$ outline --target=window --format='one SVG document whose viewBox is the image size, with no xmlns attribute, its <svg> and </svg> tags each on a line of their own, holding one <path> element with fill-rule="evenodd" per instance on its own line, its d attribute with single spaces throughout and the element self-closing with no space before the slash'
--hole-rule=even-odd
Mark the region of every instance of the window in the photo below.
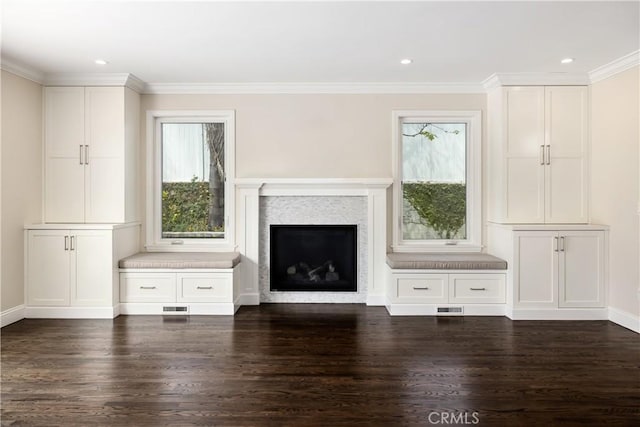
<svg viewBox="0 0 640 427">
<path fill-rule="evenodd" d="M 393 247 L 394 251 L 480 251 L 481 185 L 480 163 L 481 123 L 481 112 L 394 111 L 394 220 Z"/>
<path fill-rule="evenodd" d="M 148 188 L 154 189 L 148 194 L 147 225 L 147 249 L 152 250 L 201 250 L 232 247 L 232 213 L 234 191 L 231 179 L 234 175 L 234 113 L 229 111 L 177 112 L 152 111 L 148 113 L 147 124 L 149 157 L 154 161 L 148 166 Z"/>
</svg>

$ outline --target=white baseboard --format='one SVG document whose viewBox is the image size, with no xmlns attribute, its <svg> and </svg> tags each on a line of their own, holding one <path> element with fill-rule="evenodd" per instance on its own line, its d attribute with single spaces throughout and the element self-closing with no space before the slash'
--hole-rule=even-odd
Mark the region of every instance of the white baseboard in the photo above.
<svg viewBox="0 0 640 427">
<path fill-rule="evenodd" d="M 251 294 L 240 294 L 236 299 L 235 303 L 240 306 L 247 305 L 260 305 L 260 295 L 257 293 L 253 293 Z"/>
<path fill-rule="evenodd" d="M 367 295 L 366 304 L 368 306 L 385 306 L 387 302 L 386 299 L 385 295 Z"/>
<path fill-rule="evenodd" d="M 640 317 L 619 309 L 609 307 L 608 312 L 608 319 L 612 322 L 640 334 Z"/>
<path fill-rule="evenodd" d="M 506 305 L 502 304 L 414 304 L 387 304 L 386 308 L 390 315 L 395 316 L 450 316 L 454 315 L 461 316 L 505 316 Z M 438 307 L 463 307 L 463 313 L 437 313 Z"/>
<path fill-rule="evenodd" d="M 512 320 L 608 320 L 608 311 L 606 308 L 592 309 L 580 309 L 564 308 L 562 309 L 517 309 L 507 310 L 506 315 L 508 317 Z"/>
<path fill-rule="evenodd" d="M 237 309 L 233 303 L 120 303 L 119 310 L 121 315 L 233 315 Z M 162 308 L 166 306 L 172 306 L 187 307 L 187 311 L 183 312 L 164 312 Z"/>
<path fill-rule="evenodd" d="M 25 318 L 24 312 L 25 312 L 25 305 L 19 305 L 1 312 L 0 315 L 0 327 L 3 327 L 21 320 Z"/>
<path fill-rule="evenodd" d="M 117 315 L 117 307 L 32 307 L 26 306 L 24 314 L 24 318 L 57 318 L 80 319 L 114 319 Z"/>
</svg>

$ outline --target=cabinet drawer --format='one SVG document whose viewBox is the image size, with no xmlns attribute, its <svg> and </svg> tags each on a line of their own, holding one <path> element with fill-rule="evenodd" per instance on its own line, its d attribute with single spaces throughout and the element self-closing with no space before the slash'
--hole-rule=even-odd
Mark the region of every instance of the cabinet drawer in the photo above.
<svg viewBox="0 0 640 427">
<path fill-rule="evenodd" d="M 191 273 L 184 273 L 177 276 L 178 287 L 177 302 L 233 302 L 233 294 L 232 279 L 231 274 L 192 273 Z"/>
<path fill-rule="evenodd" d="M 505 274 L 451 274 L 449 278 L 449 301 L 452 303 L 464 303 L 468 304 L 479 303 L 505 303 Z"/>
<path fill-rule="evenodd" d="M 120 278 L 120 302 L 175 302 L 176 294 L 176 282 L 174 273 L 121 273 Z"/>
<path fill-rule="evenodd" d="M 396 288 L 396 302 L 403 303 L 447 303 L 447 290 L 448 275 L 444 274 L 423 274 L 421 275 L 411 275 L 395 276 Z"/>
</svg>

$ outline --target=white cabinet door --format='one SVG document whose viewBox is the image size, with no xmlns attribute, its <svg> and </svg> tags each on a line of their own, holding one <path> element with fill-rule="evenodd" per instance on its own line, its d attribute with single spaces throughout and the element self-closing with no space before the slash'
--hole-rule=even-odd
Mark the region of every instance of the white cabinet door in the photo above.
<svg viewBox="0 0 640 427">
<path fill-rule="evenodd" d="M 125 222 L 125 87 L 52 87 L 46 88 L 45 110 L 45 222 L 109 223 Z"/>
<path fill-rule="evenodd" d="M 605 303 L 605 254 L 604 231 L 561 231 L 559 239 L 560 258 L 559 267 L 560 282 L 559 293 L 559 307 L 604 307 Z"/>
<path fill-rule="evenodd" d="M 547 223 L 588 223 L 587 200 L 587 181 L 588 171 L 587 159 L 588 139 L 587 135 L 588 127 L 588 95 L 587 88 L 579 86 L 565 87 L 545 87 L 546 144 L 548 152 L 546 169 L 545 204 L 545 219 Z"/>
<path fill-rule="evenodd" d="M 27 306 L 64 306 L 69 305 L 70 299 L 70 242 L 68 230 L 32 230 L 27 232 L 27 250 L 28 254 L 27 263 Z"/>
<path fill-rule="evenodd" d="M 74 158 L 47 158 L 45 166 L 45 222 L 64 223 L 82 223 L 85 219 L 84 187 L 85 171 L 84 166 L 79 165 L 78 157 Z"/>
<path fill-rule="evenodd" d="M 91 223 L 124 222 L 125 178 L 124 166 L 125 108 L 125 89 L 121 87 L 86 87 L 85 92 L 85 136 L 87 155 L 85 179 L 85 221 Z"/>
<path fill-rule="evenodd" d="M 72 293 L 71 304 L 75 306 L 103 306 L 111 304 L 114 283 L 115 265 L 113 264 L 112 235 L 110 231 L 90 230 L 74 230 L 70 232 L 73 239 L 73 246 L 71 252 L 72 281 L 71 286 Z"/>
<path fill-rule="evenodd" d="M 83 162 L 85 130 L 84 123 L 84 88 L 74 87 L 47 87 L 45 93 L 45 222 L 84 222 L 84 167 Z"/>
<path fill-rule="evenodd" d="M 558 257 L 555 251 L 558 235 L 557 231 L 524 231 L 515 233 L 514 244 L 514 306 L 521 308 L 557 308 L 558 280 Z"/>
<path fill-rule="evenodd" d="M 105 158 L 91 158 L 86 170 L 84 181 L 85 201 L 85 221 L 89 223 L 114 223 L 125 222 L 125 182 L 124 163 L 122 159 L 103 157 Z"/>
<path fill-rule="evenodd" d="M 545 178 L 542 162 L 544 139 L 545 134 L 544 99 L 545 93 L 543 87 L 516 87 L 506 89 L 506 147 L 505 151 L 506 183 L 506 215 L 509 222 L 544 222 Z"/>
</svg>

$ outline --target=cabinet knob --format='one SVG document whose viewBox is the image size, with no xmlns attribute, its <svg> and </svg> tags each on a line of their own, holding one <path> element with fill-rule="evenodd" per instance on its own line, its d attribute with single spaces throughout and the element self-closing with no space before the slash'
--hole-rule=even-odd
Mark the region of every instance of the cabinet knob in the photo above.
<svg viewBox="0 0 640 427">
<path fill-rule="evenodd" d="M 429 287 L 418 287 L 414 286 L 413 289 L 416 290 L 429 290 Z"/>
<path fill-rule="evenodd" d="M 147 289 L 151 290 L 152 289 L 156 289 L 156 286 L 140 286 L 140 289 Z"/>
<path fill-rule="evenodd" d="M 197 286 L 197 289 L 202 290 L 206 290 L 213 289 L 213 286 Z"/>
<path fill-rule="evenodd" d="M 470 288 L 470 290 L 475 291 L 486 291 L 486 288 L 482 287 L 484 288 L 472 288 L 474 287 Z"/>
</svg>

